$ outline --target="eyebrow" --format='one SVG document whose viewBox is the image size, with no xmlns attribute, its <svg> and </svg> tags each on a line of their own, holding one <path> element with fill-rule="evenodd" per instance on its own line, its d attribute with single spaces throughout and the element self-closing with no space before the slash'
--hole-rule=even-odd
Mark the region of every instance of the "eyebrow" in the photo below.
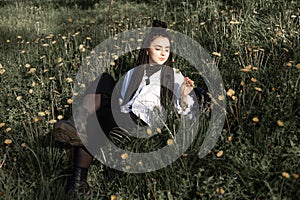
<svg viewBox="0 0 300 200">
<path fill-rule="evenodd" d="M 158 45 L 153 46 L 156 47 L 162 47 L 164 46 Z M 170 48 L 170 46 L 166 46 L 165 48 Z"/>
</svg>

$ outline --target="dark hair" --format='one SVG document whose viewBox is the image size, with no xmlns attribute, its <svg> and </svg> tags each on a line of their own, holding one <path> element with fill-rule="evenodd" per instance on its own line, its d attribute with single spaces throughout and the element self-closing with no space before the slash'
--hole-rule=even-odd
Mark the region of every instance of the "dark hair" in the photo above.
<svg viewBox="0 0 300 200">
<path fill-rule="evenodd" d="M 150 46 L 151 42 L 155 39 L 160 36 L 168 38 L 171 45 L 171 36 L 166 30 L 167 26 L 166 23 L 158 20 L 154 20 L 152 26 L 150 33 L 147 34 L 143 41 L 142 46 L 139 52 L 138 56 L 137 63 L 139 67 L 136 68 L 130 81 L 130 88 L 127 89 L 123 103 L 125 104 L 131 99 L 135 92 L 138 88 L 142 80 L 144 73 L 144 68 L 140 65 L 149 65 L 149 55 L 147 55 L 147 50 Z M 161 104 L 166 108 L 168 102 L 173 102 L 173 93 L 172 91 L 174 87 L 174 76 L 172 60 L 172 44 L 170 47 L 170 54 L 167 61 L 165 62 L 161 72 L 161 90 L 160 94 L 161 100 Z"/>
<path fill-rule="evenodd" d="M 171 43 L 171 36 L 166 30 L 167 26 L 166 23 L 158 20 L 154 20 L 152 24 L 152 27 L 150 33 L 148 33 L 144 39 L 140 50 L 139 53 L 137 63 L 139 67 L 139 65 L 148 64 L 149 62 L 149 56 L 146 52 L 147 50 L 150 46 L 153 40 L 160 36 L 164 37 L 169 39 L 170 45 Z M 171 45 L 169 58 L 168 59 L 164 64 L 165 65 L 172 67 L 172 45 Z"/>
</svg>

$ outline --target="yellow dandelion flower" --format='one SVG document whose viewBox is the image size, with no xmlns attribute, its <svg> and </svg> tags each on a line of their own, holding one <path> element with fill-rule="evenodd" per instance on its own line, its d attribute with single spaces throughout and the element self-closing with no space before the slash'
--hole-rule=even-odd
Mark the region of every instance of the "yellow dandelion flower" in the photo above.
<svg viewBox="0 0 300 200">
<path fill-rule="evenodd" d="M 187 153 L 183 153 L 182 156 L 183 157 L 187 157 L 189 155 Z"/>
<path fill-rule="evenodd" d="M 21 147 L 25 148 L 27 146 L 26 143 L 22 143 L 21 146 Z"/>
<path fill-rule="evenodd" d="M 217 52 L 214 52 L 211 54 L 217 57 L 221 57 L 221 53 Z"/>
<path fill-rule="evenodd" d="M 161 129 L 158 127 L 157 126 L 156 131 L 159 135 L 160 134 L 162 133 Z"/>
<path fill-rule="evenodd" d="M 287 67 L 291 67 L 293 64 L 290 60 L 286 65 Z"/>
<path fill-rule="evenodd" d="M 86 40 L 92 40 L 92 38 L 90 37 L 86 37 Z"/>
<path fill-rule="evenodd" d="M 12 140 L 11 139 L 7 139 L 3 142 L 8 145 L 12 143 Z"/>
<path fill-rule="evenodd" d="M 24 54 L 27 52 L 24 50 L 23 50 L 19 53 Z"/>
<path fill-rule="evenodd" d="M 73 79 L 69 77 L 67 78 L 66 79 L 67 83 L 72 83 L 73 81 Z"/>
<path fill-rule="evenodd" d="M 147 135 L 152 135 L 152 130 L 148 128 L 146 131 Z"/>
<path fill-rule="evenodd" d="M 84 45 L 82 44 L 79 45 L 79 50 L 83 49 L 84 47 Z"/>
<path fill-rule="evenodd" d="M 222 188 L 220 188 L 219 192 L 222 196 L 225 192 L 226 191 Z"/>
<path fill-rule="evenodd" d="M 258 87 L 255 87 L 255 90 L 261 92 L 262 92 L 262 88 Z"/>
<path fill-rule="evenodd" d="M 50 45 L 46 43 L 45 43 L 41 45 L 44 47 L 48 47 Z"/>
<path fill-rule="evenodd" d="M 221 157 L 223 154 L 224 153 L 223 150 L 220 150 L 216 155 L 217 157 Z"/>
<path fill-rule="evenodd" d="M 282 176 L 287 179 L 291 178 L 290 177 L 290 174 L 286 172 L 282 172 Z"/>
<path fill-rule="evenodd" d="M 288 52 L 290 51 L 286 48 L 283 48 L 284 51 Z"/>
<path fill-rule="evenodd" d="M 34 123 L 37 123 L 39 121 L 39 117 L 34 117 Z"/>
<path fill-rule="evenodd" d="M 252 67 L 253 72 L 254 71 L 258 71 L 259 68 L 257 67 Z"/>
<path fill-rule="evenodd" d="M 253 116 L 252 121 L 256 123 L 259 122 L 259 118 L 258 117 L 254 117 Z"/>
<path fill-rule="evenodd" d="M 60 120 L 64 118 L 62 115 L 58 115 L 57 118 L 59 120 Z"/>
<path fill-rule="evenodd" d="M 222 195 L 226 192 L 225 191 L 222 187 L 220 190 L 220 194 Z"/>
<path fill-rule="evenodd" d="M 116 60 L 119 58 L 118 55 L 113 55 L 113 59 Z"/>
<path fill-rule="evenodd" d="M 292 174 L 294 175 L 292 175 L 294 179 L 298 179 L 299 178 L 299 174 L 295 173 Z"/>
<path fill-rule="evenodd" d="M 300 69 L 300 64 L 299 62 L 296 66 L 296 68 Z"/>
<path fill-rule="evenodd" d="M 55 63 L 59 63 L 63 61 L 64 60 L 60 57 L 58 57 L 55 61 Z"/>
<path fill-rule="evenodd" d="M 205 22 L 200 22 L 199 26 L 200 25 L 201 26 L 205 25 Z"/>
<path fill-rule="evenodd" d="M 23 36 L 19 35 L 18 34 L 17 39 L 22 39 L 22 37 Z"/>
<path fill-rule="evenodd" d="M 57 120 L 53 119 L 52 119 L 48 122 L 51 124 L 53 124 L 57 122 Z"/>
<path fill-rule="evenodd" d="M 132 168 L 131 167 L 130 165 L 126 165 L 125 169 L 128 171 Z"/>
<path fill-rule="evenodd" d="M 36 72 L 36 68 L 29 68 L 31 69 L 27 72 L 30 74 L 32 74 Z"/>
<path fill-rule="evenodd" d="M 122 159 L 124 160 L 128 158 L 128 154 L 127 153 L 123 153 L 121 156 Z"/>
<path fill-rule="evenodd" d="M 247 69 L 251 70 L 252 66 L 250 65 L 248 65 L 244 68 Z"/>
<path fill-rule="evenodd" d="M 233 101 L 237 100 L 237 97 L 235 96 L 231 96 L 231 97 Z"/>
<path fill-rule="evenodd" d="M 22 96 L 17 96 L 16 99 L 18 101 L 20 101 L 22 98 Z"/>
<path fill-rule="evenodd" d="M 111 198 L 109 199 L 113 200 L 117 200 L 117 196 L 115 195 L 111 195 Z"/>
<path fill-rule="evenodd" d="M 13 129 L 9 127 L 5 129 L 5 132 L 9 132 Z"/>
<path fill-rule="evenodd" d="M 292 16 L 291 14 L 291 18 L 296 18 L 297 16 L 293 14 Z"/>
<path fill-rule="evenodd" d="M 0 68 L 0 74 L 4 74 L 6 70 L 2 68 Z"/>
<path fill-rule="evenodd" d="M 172 139 L 168 139 L 167 142 L 168 145 L 170 145 L 174 144 L 174 140 Z"/>
<path fill-rule="evenodd" d="M 230 21 L 229 23 L 233 25 L 237 25 L 241 23 L 235 19 L 235 20 Z"/>
<path fill-rule="evenodd" d="M 246 68 L 242 68 L 242 69 L 239 70 L 243 72 L 248 72 L 252 70 Z"/>
<path fill-rule="evenodd" d="M 49 80 L 55 80 L 55 77 L 49 77 Z"/>
<path fill-rule="evenodd" d="M 50 111 L 48 110 L 46 110 L 45 113 L 46 115 L 50 115 Z"/>
<path fill-rule="evenodd" d="M 110 64 L 111 66 L 115 66 L 115 62 L 113 60 Z"/>
<path fill-rule="evenodd" d="M 27 63 L 25 65 L 26 68 L 29 68 L 31 65 Z"/>
<path fill-rule="evenodd" d="M 29 92 L 31 94 L 34 92 L 33 89 L 29 89 L 28 93 Z"/>
<path fill-rule="evenodd" d="M 67 99 L 67 103 L 70 104 L 74 103 L 73 102 L 73 100 L 71 99 Z"/>
<path fill-rule="evenodd" d="M 140 159 L 138 162 L 139 165 L 143 165 L 143 163 Z"/>
<path fill-rule="evenodd" d="M 79 35 L 80 33 L 81 32 L 77 32 L 75 33 L 71 36 L 75 37 Z"/>
<path fill-rule="evenodd" d="M 281 127 L 285 125 L 284 124 L 281 120 L 278 120 L 277 123 L 277 125 Z"/>
<path fill-rule="evenodd" d="M 219 95 L 218 98 L 220 101 L 224 100 L 225 99 L 224 95 Z"/>
<path fill-rule="evenodd" d="M 2 122 L 1 124 L 0 122 L 0 128 L 4 127 L 5 125 L 6 124 Z"/>
<path fill-rule="evenodd" d="M 242 80 L 240 84 L 242 86 L 246 85 L 244 84 L 246 83 Z"/>
<path fill-rule="evenodd" d="M 114 45 L 115 49 L 119 50 L 120 49 L 122 48 L 116 45 L 115 46 Z"/>
<path fill-rule="evenodd" d="M 231 97 L 232 96 L 236 93 L 235 92 L 233 89 L 229 89 L 227 92 L 227 95 Z"/>
<path fill-rule="evenodd" d="M 38 116 L 44 117 L 46 115 L 45 112 L 38 112 Z"/>
<path fill-rule="evenodd" d="M 253 83 L 257 82 L 257 79 L 256 79 L 252 77 L 251 80 Z"/>
<path fill-rule="evenodd" d="M 67 21 L 69 23 L 73 23 L 73 19 L 72 18 L 68 18 Z"/>
<path fill-rule="evenodd" d="M 230 134 L 227 138 L 228 141 L 231 142 L 233 138 Z"/>
<path fill-rule="evenodd" d="M 54 35 L 52 34 L 47 35 L 45 38 L 48 39 L 52 39 Z"/>
<path fill-rule="evenodd" d="M 54 40 L 54 41 L 51 42 L 52 45 L 56 44 L 58 42 Z"/>
<path fill-rule="evenodd" d="M 8 43 L 12 42 L 8 39 L 8 40 L 5 41 Z"/>
</svg>

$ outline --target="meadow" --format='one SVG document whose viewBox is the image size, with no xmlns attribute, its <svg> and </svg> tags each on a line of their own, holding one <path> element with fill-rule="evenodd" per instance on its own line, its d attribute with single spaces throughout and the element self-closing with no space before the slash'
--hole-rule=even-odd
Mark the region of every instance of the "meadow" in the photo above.
<svg viewBox="0 0 300 200">
<path fill-rule="evenodd" d="M 298 0 L 218 0 L 152 1 L 126 0 L 104 1 L 90 0 L 45 1 L 39 0 L 21 1 L 0 1 L 0 79 L 1 83 L 0 100 L 0 199 L 68 199 L 63 190 L 70 173 L 74 147 L 53 141 L 51 131 L 55 122 L 71 116 L 74 77 L 84 61 L 99 43 L 124 31 L 140 27 L 150 26 L 153 19 L 157 19 L 167 22 L 169 28 L 187 35 L 199 43 L 213 58 L 223 78 L 227 102 L 225 123 L 221 135 L 213 149 L 202 160 L 197 155 L 206 129 L 204 120 L 199 131 L 199 137 L 179 159 L 167 167 L 153 172 L 137 174 L 124 173 L 113 170 L 94 160 L 88 178 L 91 189 L 91 194 L 86 199 L 224 199 L 267 199 L 278 200 L 299 199 L 300 193 L 300 82 L 300 5 Z M 106 68 L 116 79 L 130 67 L 131 60 L 122 59 L 110 64 Z M 198 75 L 193 73 L 188 63 L 180 61 L 177 67 L 186 74 L 197 80 Z"/>
</svg>

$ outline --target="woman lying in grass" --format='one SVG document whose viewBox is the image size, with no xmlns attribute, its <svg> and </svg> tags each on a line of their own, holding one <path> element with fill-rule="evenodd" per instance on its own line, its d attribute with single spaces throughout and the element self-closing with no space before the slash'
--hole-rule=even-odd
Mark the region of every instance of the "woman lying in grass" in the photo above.
<svg viewBox="0 0 300 200">
<path fill-rule="evenodd" d="M 85 142 L 93 141 L 93 136 L 98 134 L 99 130 L 98 131 L 92 123 L 99 123 L 103 131 L 106 135 L 115 134 L 120 134 L 120 138 L 127 138 L 126 133 L 138 126 L 145 127 L 153 127 L 158 126 L 156 123 L 156 112 L 170 107 L 170 102 L 174 111 L 178 115 L 188 115 L 194 105 L 195 101 L 190 94 L 194 87 L 194 82 L 177 71 L 172 68 L 172 51 L 171 38 L 169 34 L 166 30 L 166 26 L 164 22 L 154 21 L 152 30 L 145 38 L 139 53 L 137 67 L 132 69 L 126 73 L 122 84 L 119 90 L 118 98 L 112 98 L 112 93 L 115 88 L 115 80 L 107 73 L 102 74 L 99 78 L 94 81 L 85 94 L 78 109 L 81 115 L 76 117 L 76 129 L 73 120 L 60 121 L 55 127 L 53 131 L 53 135 L 56 140 L 77 146 L 77 150 L 74 173 L 66 188 L 67 192 L 82 193 L 86 193 L 89 189 L 87 182 L 87 175 L 93 156 L 85 146 Z M 113 116 L 113 110 L 117 112 L 117 121 Z M 115 106 L 111 106 L 111 102 L 115 102 L 119 102 Z M 120 132 L 111 131 L 119 127 Z M 82 142 L 83 137 L 87 141 Z M 97 121 L 93 121 L 96 117 Z"/>
</svg>

